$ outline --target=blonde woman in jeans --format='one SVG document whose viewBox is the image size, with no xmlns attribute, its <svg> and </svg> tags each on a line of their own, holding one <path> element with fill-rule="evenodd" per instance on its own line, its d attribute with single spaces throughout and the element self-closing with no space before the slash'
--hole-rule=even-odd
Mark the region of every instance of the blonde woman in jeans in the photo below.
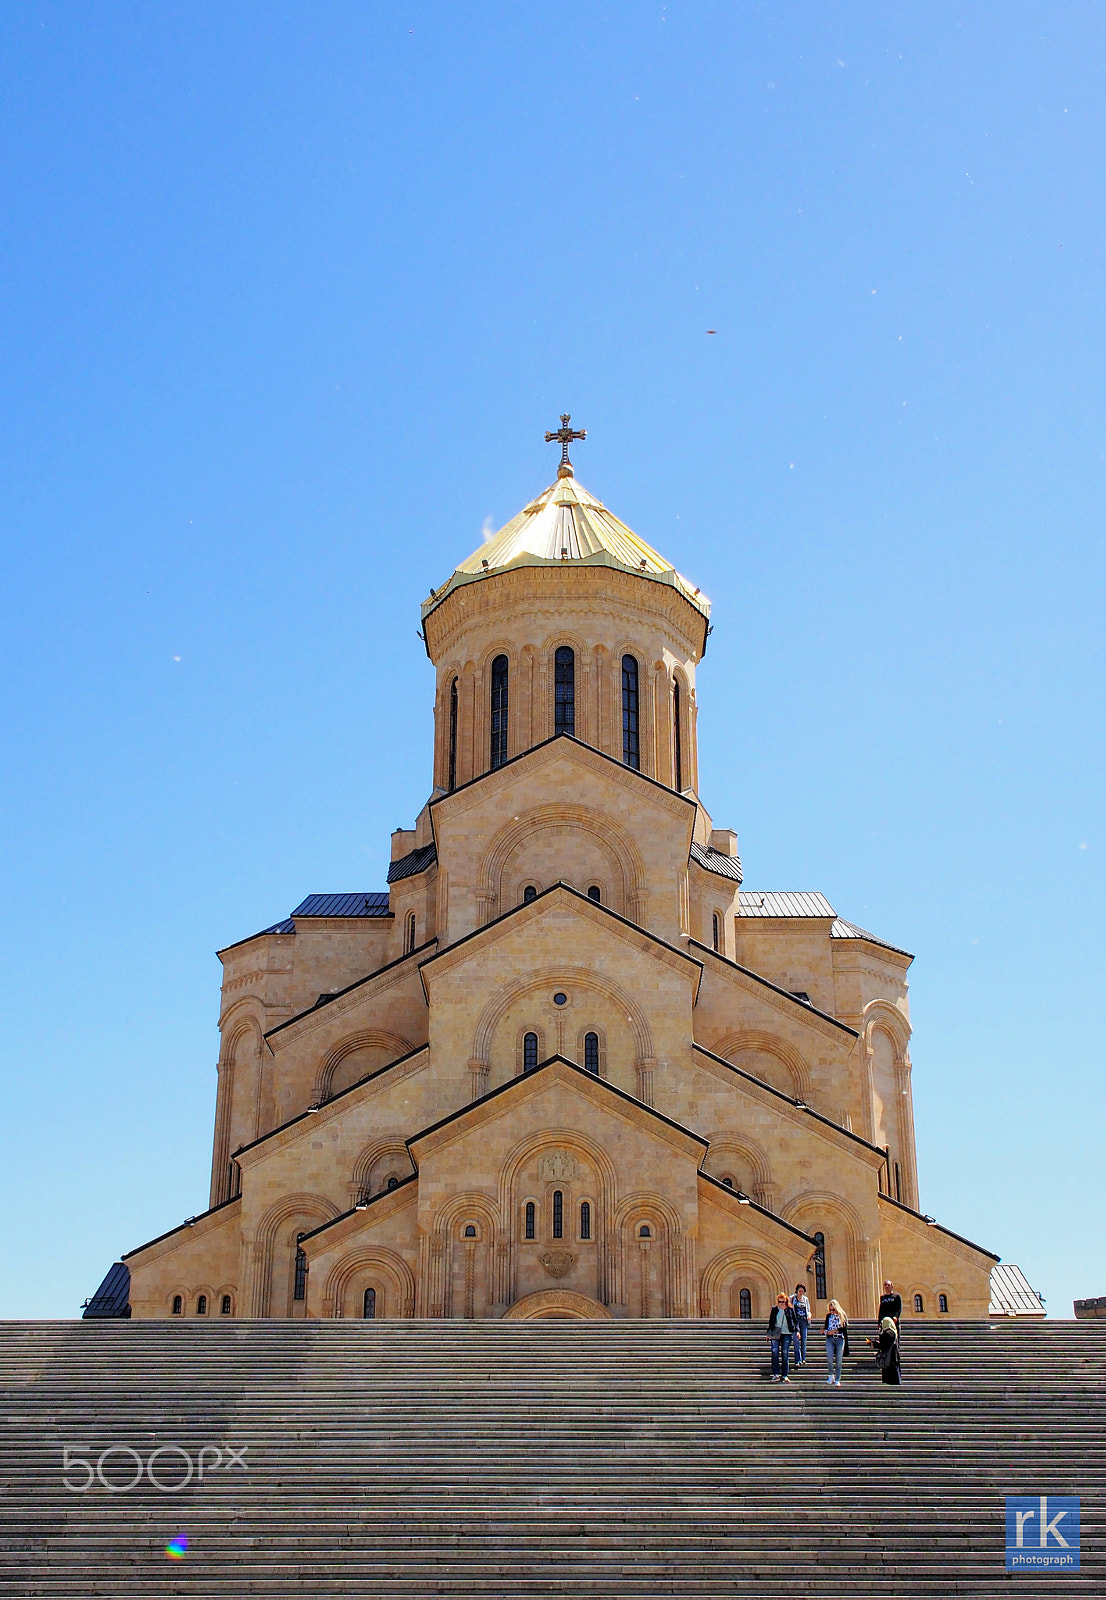
<svg viewBox="0 0 1106 1600">
<path fill-rule="evenodd" d="M 831 1299 L 824 1325 L 828 1368 L 827 1384 L 840 1386 L 842 1359 L 844 1349 L 848 1320 L 843 1309 L 835 1299 Z"/>
</svg>

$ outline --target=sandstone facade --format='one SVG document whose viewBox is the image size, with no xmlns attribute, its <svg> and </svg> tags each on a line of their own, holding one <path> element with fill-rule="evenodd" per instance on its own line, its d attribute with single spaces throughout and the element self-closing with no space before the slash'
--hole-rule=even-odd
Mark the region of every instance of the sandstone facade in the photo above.
<svg viewBox="0 0 1106 1600">
<path fill-rule="evenodd" d="M 986 1317 L 993 1255 L 920 1215 L 911 1098 L 906 953 L 841 919 L 820 894 L 745 891 L 734 832 L 715 826 L 698 793 L 696 676 L 708 635 L 707 600 L 563 470 L 556 483 L 463 564 L 422 609 L 426 648 L 437 669 L 432 794 L 413 828 L 394 834 L 388 893 L 311 896 L 286 920 L 223 951 L 222 1035 L 209 1212 L 128 1255 L 133 1316 L 362 1317 L 764 1317 L 778 1290 L 806 1281 L 813 1303 L 835 1295 L 852 1315 L 871 1315 L 886 1276 L 921 1316 Z"/>
</svg>

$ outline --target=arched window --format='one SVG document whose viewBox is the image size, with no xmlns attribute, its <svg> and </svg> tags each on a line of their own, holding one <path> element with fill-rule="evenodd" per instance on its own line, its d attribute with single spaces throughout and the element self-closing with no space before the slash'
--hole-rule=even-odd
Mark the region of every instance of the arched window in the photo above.
<svg viewBox="0 0 1106 1600">
<path fill-rule="evenodd" d="M 599 1038 L 597 1033 L 589 1032 L 585 1035 L 584 1044 L 584 1064 L 587 1071 L 596 1075 L 599 1073 Z"/>
<path fill-rule="evenodd" d="M 477 1236 L 476 1226 L 470 1223 L 466 1225 L 463 1231 L 463 1237 L 475 1239 Z"/>
<path fill-rule="evenodd" d="M 552 1238 L 559 1239 L 563 1237 L 563 1191 L 555 1190 L 552 1197 Z"/>
<path fill-rule="evenodd" d="M 739 1315 L 742 1320 L 750 1320 L 752 1316 L 752 1305 L 751 1294 L 748 1288 L 744 1288 L 740 1290 L 739 1299 Z"/>
<path fill-rule="evenodd" d="M 677 792 L 682 792 L 683 787 L 682 772 L 681 695 L 679 681 L 674 679 L 673 688 L 673 743 L 674 765 L 674 786 Z"/>
<path fill-rule="evenodd" d="M 198 1296 L 196 1307 L 196 1315 L 203 1316 L 207 1314 L 208 1304 L 207 1296 L 204 1293 Z"/>
<path fill-rule="evenodd" d="M 458 679 L 454 677 L 450 686 L 449 709 L 448 777 L 448 789 L 451 793 L 456 787 L 458 716 Z"/>
<path fill-rule="evenodd" d="M 527 1072 L 534 1069 L 538 1063 L 538 1035 L 534 1032 L 528 1032 L 524 1035 L 523 1048 L 523 1070 Z"/>
<path fill-rule="evenodd" d="M 735 1188 L 733 1176 L 724 1176 L 721 1181 L 722 1181 L 723 1185 L 732 1190 Z"/>
<path fill-rule="evenodd" d="M 491 672 L 491 711 L 490 764 L 493 771 L 507 761 L 508 737 L 508 677 L 509 663 L 506 655 L 499 655 L 493 660 Z"/>
<path fill-rule="evenodd" d="M 399 1178 L 393 1174 L 388 1176 L 385 1186 L 386 1191 L 393 1190 L 399 1186 Z"/>
<path fill-rule="evenodd" d="M 409 912 L 405 921 L 405 929 L 404 950 L 406 954 L 414 950 L 416 937 L 416 917 L 414 912 Z"/>
<path fill-rule="evenodd" d="M 591 1207 L 589 1201 L 582 1201 L 580 1208 L 580 1240 L 591 1240 Z"/>
<path fill-rule="evenodd" d="M 914 1310 L 916 1314 L 924 1314 L 924 1300 L 922 1294 L 915 1294 L 913 1300 Z"/>
<path fill-rule="evenodd" d="M 574 652 L 570 647 L 562 646 L 555 651 L 555 733 L 575 734 L 574 693 Z"/>
<path fill-rule="evenodd" d="M 220 1309 L 221 1315 L 230 1315 L 232 1311 L 232 1298 L 230 1294 L 223 1294 L 221 1301 L 221 1305 Z"/>
<path fill-rule="evenodd" d="M 812 1234 L 816 1247 L 814 1258 L 816 1299 L 823 1300 L 828 1298 L 827 1294 L 824 1233 L 819 1231 Z"/>
<path fill-rule="evenodd" d="M 538 891 L 535 885 L 528 885 L 524 888 L 523 895 L 523 903 L 527 904 L 537 899 Z"/>
<path fill-rule="evenodd" d="M 300 1243 L 306 1235 L 302 1233 L 297 1235 L 297 1246 L 295 1254 L 294 1273 L 294 1286 L 293 1297 L 295 1301 L 305 1301 L 308 1265 L 306 1254 Z"/>
<path fill-rule="evenodd" d="M 638 1238 L 651 1238 L 651 1230 L 648 1224 L 643 1224 L 639 1227 Z"/>
<path fill-rule="evenodd" d="M 172 1315 L 178 1316 L 183 1314 L 183 1299 L 182 1295 L 178 1294 L 173 1297 L 172 1306 Z"/>
<path fill-rule="evenodd" d="M 715 952 L 719 952 L 721 947 L 721 927 L 719 915 L 716 911 L 712 916 L 712 947 Z"/>
<path fill-rule="evenodd" d="M 363 1319 L 375 1319 L 376 1315 L 377 1297 L 376 1288 L 370 1287 L 364 1291 L 363 1306 Z"/>
<path fill-rule="evenodd" d="M 241 1170 L 239 1164 L 234 1160 L 230 1160 L 229 1167 L 228 1198 L 236 1198 L 241 1192 Z"/>
<path fill-rule="evenodd" d="M 895 1161 L 894 1167 L 895 1199 L 901 1203 L 902 1198 L 901 1187 L 901 1179 L 899 1162 Z"/>
<path fill-rule="evenodd" d="M 949 1303 L 947 1294 L 941 1293 L 938 1297 L 938 1307 L 939 1313 L 946 1314 L 949 1312 Z"/>
<path fill-rule="evenodd" d="M 640 769 L 638 697 L 638 664 L 636 658 L 628 654 L 622 658 L 622 710 L 623 732 L 623 762 L 634 769 Z"/>
<path fill-rule="evenodd" d="M 587 894 L 589 899 L 597 903 L 602 903 L 602 892 L 600 886 L 594 884 L 588 887 Z"/>
<path fill-rule="evenodd" d="M 536 1219 L 536 1209 L 534 1201 L 526 1202 L 524 1217 L 524 1237 L 528 1240 L 535 1239 Z"/>
</svg>

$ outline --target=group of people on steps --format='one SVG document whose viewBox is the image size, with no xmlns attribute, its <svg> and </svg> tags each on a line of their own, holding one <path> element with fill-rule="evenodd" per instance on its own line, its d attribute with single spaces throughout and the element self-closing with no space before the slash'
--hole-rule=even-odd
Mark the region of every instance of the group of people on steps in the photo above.
<svg viewBox="0 0 1106 1600">
<path fill-rule="evenodd" d="M 805 1365 L 811 1308 L 804 1284 L 799 1283 L 790 1297 L 781 1291 L 769 1316 L 767 1334 L 771 1352 L 771 1382 L 790 1383 L 789 1371 L 793 1347 L 795 1368 Z M 899 1348 L 899 1329 L 902 1307 L 901 1298 L 889 1279 L 884 1285 L 877 1313 L 879 1332 L 876 1338 L 865 1341 L 873 1348 L 883 1384 L 902 1384 Z M 838 1301 L 830 1298 L 823 1328 L 826 1348 L 828 1386 L 840 1386 L 843 1356 L 849 1354 L 848 1318 Z"/>
</svg>

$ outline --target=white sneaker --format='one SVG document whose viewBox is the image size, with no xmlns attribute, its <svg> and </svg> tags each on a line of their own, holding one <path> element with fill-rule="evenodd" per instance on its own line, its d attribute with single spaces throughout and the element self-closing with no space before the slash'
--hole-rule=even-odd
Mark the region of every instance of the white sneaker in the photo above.
<svg viewBox="0 0 1106 1600">
<path fill-rule="evenodd" d="M 826 1381 L 827 1385 L 833 1385 L 835 1381 L 833 1376 L 829 1375 Z"/>
</svg>

